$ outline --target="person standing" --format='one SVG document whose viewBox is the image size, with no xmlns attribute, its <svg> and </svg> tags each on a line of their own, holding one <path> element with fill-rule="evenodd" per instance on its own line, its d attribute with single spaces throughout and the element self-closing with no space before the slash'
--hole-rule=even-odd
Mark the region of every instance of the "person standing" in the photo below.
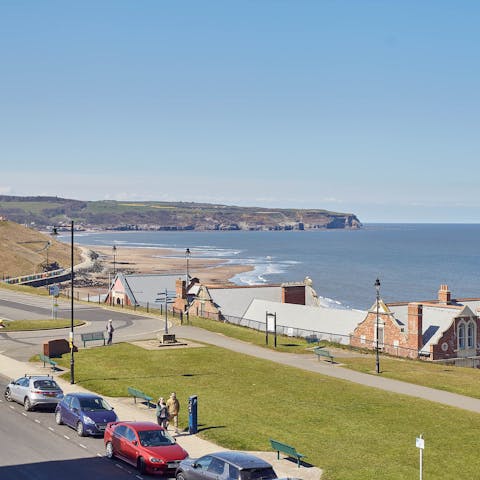
<svg viewBox="0 0 480 480">
<path fill-rule="evenodd" d="M 178 416 L 180 408 L 180 405 L 175 392 L 172 392 L 169 398 L 166 403 L 167 409 L 168 407 L 169 418 L 169 422 L 173 421 L 175 432 L 177 435 L 179 433 L 178 428 Z"/>
<path fill-rule="evenodd" d="M 163 397 L 160 397 L 158 402 L 157 403 L 156 412 L 157 420 L 158 424 L 166 430 L 168 429 L 168 421 L 169 415 L 168 408 Z"/>
<path fill-rule="evenodd" d="M 108 336 L 107 344 L 110 345 L 112 344 L 113 338 L 113 334 L 114 330 L 115 330 L 113 326 L 112 319 L 109 319 L 106 326 L 106 329 Z"/>
</svg>

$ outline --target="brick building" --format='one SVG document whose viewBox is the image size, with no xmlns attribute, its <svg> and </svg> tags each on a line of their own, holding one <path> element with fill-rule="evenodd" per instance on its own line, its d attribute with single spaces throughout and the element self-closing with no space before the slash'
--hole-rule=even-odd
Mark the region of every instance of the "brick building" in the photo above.
<svg viewBox="0 0 480 480">
<path fill-rule="evenodd" d="M 378 304 L 378 343 L 382 352 L 398 356 L 413 358 L 421 358 L 431 360 L 452 359 L 459 359 L 463 365 L 467 358 L 472 359 L 472 365 L 480 353 L 480 320 L 479 315 L 480 299 L 453 299 L 447 285 L 441 285 L 436 300 L 420 302 L 385 304 L 381 299 Z M 377 303 L 375 302 L 363 321 L 356 327 L 351 338 L 351 346 L 376 349 L 377 315 Z"/>
</svg>

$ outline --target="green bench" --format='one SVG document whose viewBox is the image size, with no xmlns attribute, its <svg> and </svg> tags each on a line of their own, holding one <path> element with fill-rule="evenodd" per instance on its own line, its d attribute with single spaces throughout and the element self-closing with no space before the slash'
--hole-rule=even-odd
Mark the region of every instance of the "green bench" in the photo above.
<svg viewBox="0 0 480 480">
<path fill-rule="evenodd" d="M 147 395 L 143 392 L 139 390 L 132 387 L 128 387 L 128 393 L 129 395 L 134 397 L 134 401 L 136 404 L 136 399 L 138 398 L 146 400 L 148 407 L 149 409 L 150 407 L 150 403 L 153 399 L 154 398 Z"/>
<path fill-rule="evenodd" d="M 81 336 L 81 340 L 83 341 L 84 347 L 86 346 L 86 342 L 93 341 L 103 341 L 103 345 L 105 346 L 105 339 L 103 330 L 98 332 L 82 333 Z"/>
<path fill-rule="evenodd" d="M 280 452 L 284 453 L 290 457 L 293 457 L 297 459 L 297 464 L 300 469 L 300 460 L 306 456 L 299 453 L 294 447 L 278 441 L 270 439 L 272 449 L 277 451 L 277 459 L 280 459 Z"/>
<path fill-rule="evenodd" d="M 54 370 L 56 370 L 57 364 L 58 363 L 54 361 L 49 357 L 41 353 L 39 355 L 40 361 L 43 361 L 43 366 L 45 367 L 47 363 L 51 365 L 51 369 Z"/>
<path fill-rule="evenodd" d="M 321 356 L 329 359 L 332 364 L 333 362 L 333 358 L 334 358 L 329 351 L 321 347 L 317 347 L 313 350 L 317 357 L 319 361 Z"/>
</svg>

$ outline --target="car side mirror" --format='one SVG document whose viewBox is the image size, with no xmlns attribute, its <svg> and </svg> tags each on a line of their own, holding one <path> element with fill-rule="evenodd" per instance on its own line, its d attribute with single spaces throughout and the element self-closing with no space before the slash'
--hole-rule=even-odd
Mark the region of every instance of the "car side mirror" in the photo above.
<svg viewBox="0 0 480 480">
<path fill-rule="evenodd" d="M 195 462 L 193 464 L 192 462 L 192 467 L 195 469 L 199 467 L 199 464 Z"/>
<path fill-rule="evenodd" d="M 137 440 L 133 440 L 132 443 L 133 445 L 137 446 L 138 444 Z"/>
</svg>

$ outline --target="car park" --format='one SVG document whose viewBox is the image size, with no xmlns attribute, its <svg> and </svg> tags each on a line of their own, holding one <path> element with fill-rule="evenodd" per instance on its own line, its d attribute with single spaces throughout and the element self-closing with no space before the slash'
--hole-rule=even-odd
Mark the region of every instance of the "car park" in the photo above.
<svg viewBox="0 0 480 480">
<path fill-rule="evenodd" d="M 173 476 L 182 459 L 186 458 L 188 454 L 164 428 L 152 422 L 114 422 L 108 424 L 104 434 L 105 451 L 108 458 L 116 457 L 136 467 L 141 474 L 147 473 Z"/>
<path fill-rule="evenodd" d="M 248 453 L 233 451 L 223 451 L 225 452 L 212 453 L 196 459 L 188 458 L 182 461 L 178 467 L 175 475 L 177 480 L 216 480 L 220 478 L 223 480 L 264 480 L 277 479 L 277 476 L 272 466 L 266 461 Z"/>
<path fill-rule="evenodd" d="M 58 425 L 65 424 L 76 429 L 79 436 L 92 435 L 103 435 L 106 427 L 109 422 L 116 422 L 118 418 L 112 407 L 101 397 L 95 394 L 89 393 L 71 393 L 64 396 L 64 398 L 57 404 L 55 412 L 55 420 Z"/>
<path fill-rule="evenodd" d="M 6 401 L 15 401 L 23 405 L 25 410 L 28 411 L 40 406 L 54 407 L 62 399 L 64 395 L 62 390 L 56 382 L 51 376 L 27 375 L 26 375 L 10 382 L 6 387 L 4 394 Z"/>
</svg>

